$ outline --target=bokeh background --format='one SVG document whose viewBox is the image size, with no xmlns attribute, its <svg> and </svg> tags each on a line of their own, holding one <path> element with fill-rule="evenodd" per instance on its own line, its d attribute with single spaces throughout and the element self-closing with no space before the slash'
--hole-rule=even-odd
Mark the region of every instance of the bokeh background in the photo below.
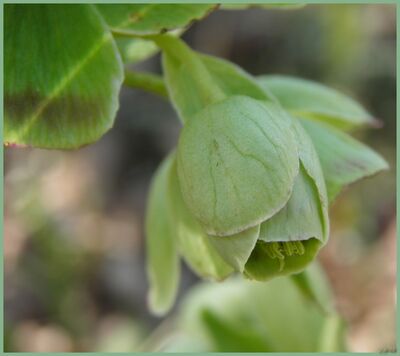
<svg viewBox="0 0 400 356">
<path fill-rule="evenodd" d="M 149 344 L 161 320 L 151 315 L 147 307 L 146 298 L 148 287 L 145 268 L 145 240 L 143 224 L 148 190 L 152 175 L 163 158 L 175 146 L 181 125 L 170 104 L 161 98 L 138 90 L 123 89 L 120 96 L 120 107 L 114 128 L 96 143 L 76 151 L 51 151 L 35 149 L 5 148 L 4 267 L 5 351 L 137 351 Z M 218 10 L 189 29 L 182 37 L 195 49 L 233 61 L 253 75 L 272 73 L 287 74 L 315 80 L 343 91 L 360 101 L 384 125 L 381 129 L 358 132 L 356 136 L 381 153 L 390 163 L 391 170 L 351 186 L 340 196 L 331 209 L 332 230 L 330 242 L 321 255 L 321 261 L 333 286 L 338 309 L 350 325 L 347 341 L 351 351 L 375 351 L 393 349 L 395 342 L 396 236 L 395 214 L 396 188 L 395 174 L 396 118 L 396 5 L 309 5 L 298 10 L 267 10 L 256 8 L 240 11 Z M 178 304 L 191 287 L 200 281 L 184 266 Z M 135 66 L 134 69 L 161 73 L 160 58 L 156 56 Z"/>
</svg>

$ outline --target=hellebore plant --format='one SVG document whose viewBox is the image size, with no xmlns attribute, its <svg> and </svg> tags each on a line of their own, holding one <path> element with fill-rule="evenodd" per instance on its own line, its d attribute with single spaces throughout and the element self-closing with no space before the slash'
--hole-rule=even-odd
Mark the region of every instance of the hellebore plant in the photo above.
<svg viewBox="0 0 400 356">
<path fill-rule="evenodd" d="M 320 248 L 326 244 L 329 235 L 328 194 L 326 185 L 340 176 L 351 158 L 325 155 L 323 138 L 345 142 L 349 146 L 355 146 L 360 150 L 357 154 L 367 157 L 365 166 L 350 169 L 351 178 L 329 188 L 331 198 L 346 184 L 387 167 L 382 158 L 346 135 L 317 121 L 338 122 L 344 126 L 373 123 L 373 119 L 356 103 L 323 86 L 321 93 L 317 84 L 283 77 L 262 77 L 259 82 L 232 64 L 219 59 L 198 54 L 187 47 L 179 38 L 163 35 L 152 38 L 163 51 L 163 66 L 170 97 L 183 123 L 176 152 L 172 152 L 156 174 L 149 203 L 147 221 L 149 274 L 152 287 L 149 301 L 154 311 L 162 313 L 168 310 L 176 295 L 180 255 L 200 277 L 222 280 L 234 272 L 242 273 L 247 278 L 263 281 L 279 276 L 302 272 L 314 260 Z M 341 116 L 337 109 L 343 103 L 350 108 Z M 169 216 L 160 220 L 160 211 L 168 212 Z M 302 95 L 309 99 L 301 101 Z"/>
<path fill-rule="evenodd" d="M 118 106 L 118 95 L 122 84 L 154 92 L 168 98 L 176 109 L 183 126 L 176 149 L 164 160 L 153 178 L 146 217 L 147 260 L 150 283 L 150 306 L 153 311 L 160 314 L 167 312 L 174 302 L 179 281 L 180 257 L 201 277 L 221 281 L 235 272 L 249 279 L 265 281 L 277 276 L 299 274 L 314 260 L 319 250 L 327 243 L 329 232 L 328 205 L 346 185 L 387 168 L 386 162 L 376 153 L 347 134 L 347 130 L 376 123 L 358 103 L 333 90 L 309 81 L 283 76 L 268 75 L 255 78 L 230 62 L 193 51 L 179 37 L 188 24 L 205 16 L 217 6 L 210 4 L 107 4 L 95 5 L 7 4 L 4 8 L 4 144 L 11 146 L 29 146 L 52 149 L 72 149 L 94 142 L 112 127 Z M 142 60 L 161 49 L 163 58 L 163 77 L 130 71 L 123 66 Z"/>
</svg>

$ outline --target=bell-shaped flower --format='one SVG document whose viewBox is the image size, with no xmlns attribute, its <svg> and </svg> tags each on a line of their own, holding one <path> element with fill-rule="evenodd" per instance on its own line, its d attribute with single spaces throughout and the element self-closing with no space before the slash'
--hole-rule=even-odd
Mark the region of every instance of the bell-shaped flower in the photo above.
<svg viewBox="0 0 400 356">
<path fill-rule="evenodd" d="M 163 63 L 169 94 L 184 124 L 176 152 L 171 153 L 156 174 L 151 190 L 146 224 L 148 241 L 148 268 L 151 286 L 150 303 L 153 310 L 160 313 L 166 312 L 173 303 L 179 278 L 179 255 L 183 258 L 195 273 L 204 278 L 222 280 L 236 271 L 251 279 L 267 280 L 277 276 L 294 274 L 303 271 L 315 258 L 320 248 L 327 242 L 329 233 L 328 192 L 337 193 L 338 187 L 331 184 L 339 181 L 339 187 L 385 167 L 383 159 L 330 128 L 320 127 L 316 122 L 299 120 L 296 113 L 284 110 L 267 86 L 262 87 L 250 76 L 234 65 L 222 60 L 197 54 L 188 48 L 181 40 L 167 36 L 155 36 L 155 40 L 164 52 Z M 345 154 L 336 147 L 331 147 L 340 153 L 336 156 L 325 152 L 321 137 L 347 147 L 355 161 L 363 159 L 363 169 L 354 168 L 346 179 L 339 180 L 343 175 L 336 168 L 346 161 Z"/>
</svg>

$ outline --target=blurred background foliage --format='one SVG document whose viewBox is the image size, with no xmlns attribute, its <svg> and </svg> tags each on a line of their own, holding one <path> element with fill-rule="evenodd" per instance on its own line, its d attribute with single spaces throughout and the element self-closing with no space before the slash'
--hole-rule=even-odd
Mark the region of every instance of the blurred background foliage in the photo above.
<svg viewBox="0 0 400 356">
<path fill-rule="evenodd" d="M 150 94 L 130 89 L 123 89 L 120 96 L 120 108 L 114 128 L 96 143 L 76 151 L 57 151 L 5 148 L 4 268 L 5 330 L 5 351 L 132 351 L 153 349 L 156 334 L 166 335 L 174 329 L 174 316 L 180 304 L 171 312 L 172 317 L 162 321 L 149 313 L 146 302 L 147 284 L 144 259 L 143 217 L 150 179 L 161 160 L 175 144 L 180 127 L 176 115 L 168 102 Z M 395 345 L 396 231 L 395 219 L 396 183 L 396 5 L 372 5 L 310 5 L 294 10 L 267 10 L 255 8 L 241 11 L 218 10 L 190 28 L 183 37 L 194 49 L 233 61 L 254 75 L 273 73 L 293 75 L 318 81 L 338 89 L 358 99 L 383 125 L 382 129 L 357 132 L 357 136 L 384 156 L 391 166 L 391 170 L 352 186 L 339 197 L 331 209 L 331 241 L 323 250 L 320 260 L 332 284 L 337 308 L 348 324 L 347 349 L 354 351 L 375 351 L 392 349 Z M 199 280 L 185 267 L 178 302 Z M 158 55 L 136 65 L 135 69 L 161 73 L 160 59 Z"/>
</svg>

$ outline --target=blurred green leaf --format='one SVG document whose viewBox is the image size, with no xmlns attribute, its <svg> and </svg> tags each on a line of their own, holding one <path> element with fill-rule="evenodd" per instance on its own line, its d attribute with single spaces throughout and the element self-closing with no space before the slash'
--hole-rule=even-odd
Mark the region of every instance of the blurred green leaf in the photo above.
<svg viewBox="0 0 400 356">
<path fill-rule="evenodd" d="M 285 205 L 290 196 L 294 180 L 298 170 L 298 158 L 294 136 L 291 132 L 290 119 L 276 104 L 262 102 L 245 96 L 234 96 L 207 107 L 198 113 L 184 126 L 179 140 L 177 156 L 179 180 L 184 200 L 188 207 L 200 222 L 208 234 L 221 236 L 234 234 L 256 225 L 271 217 Z"/>
<path fill-rule="evenodd" d="M 253 282 L 236 279 L 232 279 L 221 285 L 204 284 L 192 290 L 186 298 L 181 309 L 180 329 L 189 339 L 193 337 L 197 340 L 201 340 L 207 352 L 295 352 L 344 351 L 343 342 L 344 338 L 343 327 L 329 327 L 333 319 L 340 320 L 334 312 L 328 313 L 322 312 L 320 308 L 302 296 L 301 292 L 289 278 L 278 278 L 266 283 Z M 322 280 L 321 271 L 312 265 L 309 274 L 312 284 L 317 284 Z M 322 287 L 315 290 L 318 299 L 323 301 L 327 291 Z M 168 350 L 173 351 L 173 345 L 169 345 Z M 185 351 L 180 344 L 180 350 Z"/>
<path fill-rule="evenodd" d="M 154 313 L 162 315 L 169 310 L 175 300 L 179 281 L 180 270 L 177 243 L 175 233 L 175 228 L 171 208 L 169 204 L 168 188 L 168 184 L 172 166 L 175 158 L 174 153 L 164 161 L 155 174 L 152 182 L 146 216 L 147 271 L 150 283 L 149 306 Z"/>
<path fill-rule="evenodd" d="M 302 295 L 306 300 L 314 304 L 323 313 L 329 314 L 334 312 L 334 304 L 333 295 L 329 283 L 317 261 L 314 261 L 309 267 L 302 272 L 297 274 L 292 274 L 290 277 L 293 283 L 295 284 Z"/>
<path fill-rule="evenodd" d="M 4 92 L 4 141 L 9 143 L 47 148 L 75 148 L 96 141 L 112 126 L 118 106 L 118 94 L 123 78 L 122 62 L 111 34 L 92 5 L 82 4 L 65 5 L 57 4 L 6 4 L 4 10 Z"/>
<path fill-rule="evenodd" d="M 96 5 L 105 20 L 113 31 L 121 34 L 132 35 L 156 34 L 187 26 L 187 25 L 196 20 L 200 20 L 217 6 L 214 4 L 155 4 L 98 4 Z"/>
<path fill-rule="evenodd" d="M 388 168 L 388 164 L 381 156 L 365 145 L 348 135 L 325 124 L 320 123 L 304 119 L 301 119 L 301 123 L 307 133 L 311 137 L 314 146 L 318 154 L 325 179 L 329 200 L 332 201 L 345 186 L 363 178 L 370 176 Z"/>
<path fill-rule="evenodd" d="M 329 352 L 342 352 L 346 350 L 346 339 L 345 341 L 346 323 L 339 315 L 333 314 L 326 318 L 322 328 L 318 350 L 322 353 Z"/>
<path fill-rule="evenodd" d="M 187 263 L 195 273 L 204 278 L 212 278 L 216 280 L 222 280 L 232 273 L 233 269 L 224 261 L 214 249 L 209 240 L 207 235 L 188 209 L 183 200 L 178 180 L 176 169 L 176 161 L 174 160 L 169 179 L 169 210 L 174 217 L 174 234 L 178 241 L 178 245 L 179 251 Z"/>
<path fill-rule="evenodd" d="M 288 76 L 276 75 L 267 75 L 257 78 L 260 84 L 275 95 L 283 107 L 293 115 L 325 122 L 342 129 L 348 129 L 362 125 L 376 125 L 376 121 L 371 116 L 362 106 L 349 97 L 335 90 L 315 82 Z"/>
</svg>

